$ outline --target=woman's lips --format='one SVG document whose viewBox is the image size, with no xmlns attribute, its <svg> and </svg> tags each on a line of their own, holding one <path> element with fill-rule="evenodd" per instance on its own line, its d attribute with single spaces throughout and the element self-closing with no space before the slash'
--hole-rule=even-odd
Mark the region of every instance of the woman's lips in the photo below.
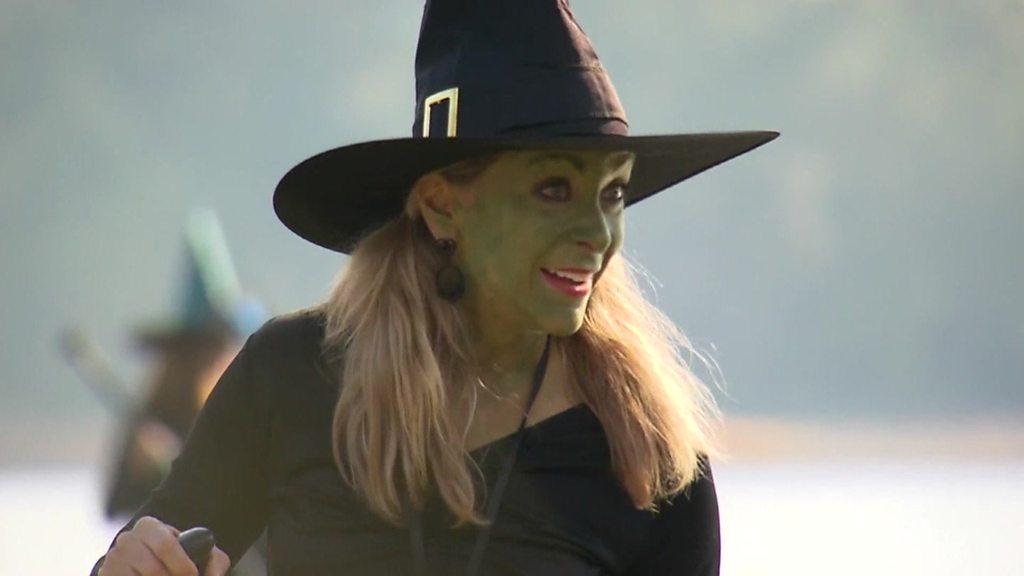
<svg viewBox="0 0 1024 576">
<path fill-rule="evenodd" d="M 552 272 L 542 268 L 540 271 L 543 278 L 553 288 L 567 295 L 574 297 L 581 297 L 587 295 L 590 291 L 591 287 L 592 275 L 587 275 L 586 279 L 578 282 L 565 278 L 559 276 Z"/>
</svg>

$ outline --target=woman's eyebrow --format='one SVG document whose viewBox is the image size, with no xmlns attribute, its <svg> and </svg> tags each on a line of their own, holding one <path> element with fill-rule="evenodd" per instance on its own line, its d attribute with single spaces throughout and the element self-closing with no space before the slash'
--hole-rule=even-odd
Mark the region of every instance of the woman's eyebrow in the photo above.
<svg viewBox="0 0 1024 576">
<path fill-rule="evenodd" d="M 578 172 L 582 173 L 584 170 L 584 163 L 581 159 L 574 155 L 566 153 L 554 152 L 545 152 L 543 153 L 538 153 L 528 160 L 528 164 L 534 164 L 546 161 L 559 160 L 565 161 L 571 164 Z"/>
<path fill-rule="evenodd" d="M 547 161 L 564 161 L 570 163 L 579 173 L 583 173 L 585 166 L 584 161 L 577 156 L 570 153 L 552 151 L 538 153 L 531 157 L 527 163 L 531 165 Z M 604 162 L 610 169 L 619 169 L 635 156 L 629 152 L 612 155 Z"/>
<path fill-rule="evenodd" d="M 630 152 L 621 152 L 608 157 L 605 162 L 606 166 L 615 169 L 619 168 L 635 158 L 634 154 Z"/>
</svg>

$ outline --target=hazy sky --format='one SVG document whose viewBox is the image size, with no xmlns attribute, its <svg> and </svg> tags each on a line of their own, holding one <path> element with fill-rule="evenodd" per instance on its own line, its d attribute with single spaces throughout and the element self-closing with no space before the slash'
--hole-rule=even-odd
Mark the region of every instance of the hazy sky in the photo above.
<svg viewBox="0 0 1024 576">
<path fill-rule="evenodd" d="M 853 416 L 871 418 L 1024 414 L 1024 246 L 1021 160 L 1024 156 L 1024 5 L 1018 2 L 632 1 L 576 1 L 573 8 L 615 81 L 635 134 L 754 129 L 779 129 L 781 139 L 629 209 L 626 251 L 654 276 L 657 302 L 723 369 L 728 395 L 717 393 L 726 412 L 808 417 Z M 279 313 L 319 300 L 344 258 L 299 240 L 276 221 L 269 199 L 286 169 L 317 151 L 362 140 L 409 135 L 414 105 L 412 63 L 422 5 L 410 2 L 202 2 L 5 2 L 0 28 L 0 339 L 0 421 L 18 426 L 99 423 L 103 410 L 57 353 L 57 335 L 67 325 L 86 327 L 130 380 L 143 375 L 146 361 L 130 347 L 129 328 L 174 315 L 183 261 L 182 225 L 192 207 L 210 206 L 220 214 L 243 284 Z"/>
</svg>

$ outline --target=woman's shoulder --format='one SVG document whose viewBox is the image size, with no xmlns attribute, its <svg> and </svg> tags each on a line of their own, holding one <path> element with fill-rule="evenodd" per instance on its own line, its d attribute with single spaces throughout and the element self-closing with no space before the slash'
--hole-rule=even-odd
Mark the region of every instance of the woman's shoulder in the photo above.
<svg viewBox="0 0 1024 576">
<path fill-rule="evenodd" d="M 306 307 L 299 310 L 272 317 L 251 335 L 245 345 L 250 354 L 261 356 L 302 353 L 309 348 L 318 348 L 324 338 L 324 312 L 319 307 Z"/>
<path fill-rule="evenodd" d="M 246 354 L 253 358 L 259 370 L 266 374 L 284 375 L 307 374 L 311 376 L 321 376 L 326 366 L 323 351 L 325 316 L 320 307 L 309 307 L 274 316 L 250 336 L 245 345 Z"/>
<path fill-rule="evenodd" d="M 323 308 L 316 306 L 310 306 L 285 314 L 276 315 L 265 322 L 253 335 L 252 339 L 256 341 L 261 345 L 279 345 L 293 343 L 297 341 L 314 339 L 318 341 L 323 339 L 325 318 Z"/>
</svg>

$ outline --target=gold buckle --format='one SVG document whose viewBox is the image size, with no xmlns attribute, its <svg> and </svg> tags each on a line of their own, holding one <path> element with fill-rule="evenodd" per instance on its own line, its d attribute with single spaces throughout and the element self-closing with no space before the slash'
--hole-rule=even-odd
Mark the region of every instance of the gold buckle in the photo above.
<svg viewBox="0 0 1024 576">
<path fill-rule="evenodd" d="M 458 100 L 458 87 L 452 88 L 440 91 L 426 98 L 424 102 L 424 110 L 422 132 L 423 137 L 429 137 L 431 107 L 446 100 L 449 101 L 448 119 L 446 133 L 447 138 L 456 136 L 457 128 Z"/>
</svg>

